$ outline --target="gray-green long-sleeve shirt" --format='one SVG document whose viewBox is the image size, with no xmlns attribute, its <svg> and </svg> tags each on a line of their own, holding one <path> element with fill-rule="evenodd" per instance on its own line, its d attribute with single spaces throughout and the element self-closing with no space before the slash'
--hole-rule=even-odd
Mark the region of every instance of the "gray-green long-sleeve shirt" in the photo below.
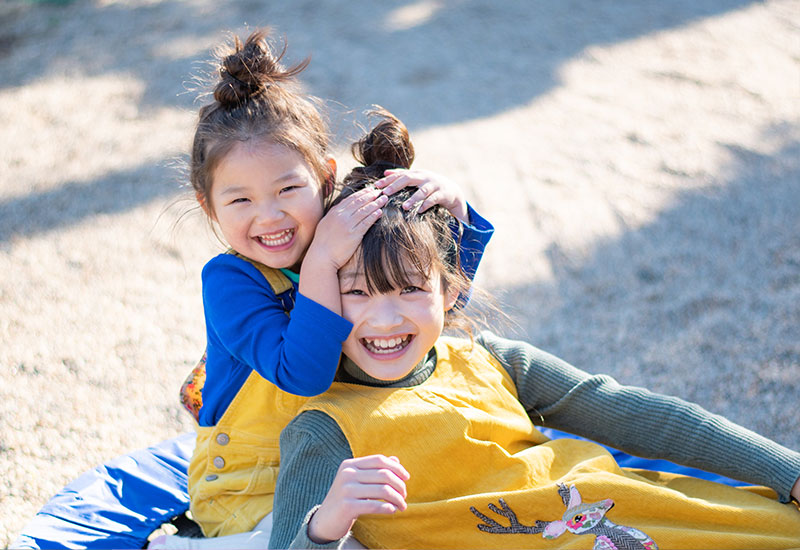
<svg viewBox="0 0 800 550">
<path fill-rule="evenodd" d="M 774 489 L 783 503 L 788 501 L 791 488 L 800 475 L 800 454 L 681 399 L 657 394 L 641 388 L 620 385 L 610 376 L 589 374 L 524 342 L 503 339 L 485 331 L 477 339 L 504 367 L 515 383 L 520 400 L 534 423 L 576 434 L 644 458 L 659 458 Z M 322 502 L 342 461 L 354 457 L 342 431 L 333 419 L 320 411 L 309 411 L 299 414 L 281 434 L 281 466 L 276 488 L 270 548 L 316 548 L 337 547 L 341 541 L 335 541 L 327 545 L 317 545 L 308 539 L 306 529 L 310 511 Z M 400 384 L 408 386 L 420 383 L 435 366 L 424 363 Z M 369 384 L 365 377 L 357 374 L 363 384 Z"/>
</svg>

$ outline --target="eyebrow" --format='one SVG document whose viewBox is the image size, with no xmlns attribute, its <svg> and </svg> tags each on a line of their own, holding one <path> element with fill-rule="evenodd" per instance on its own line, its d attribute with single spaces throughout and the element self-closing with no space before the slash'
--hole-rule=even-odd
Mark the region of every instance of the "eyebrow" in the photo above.
<svg viewBox="0 0 800 550">
<path fill-rule="evenodd" d="M 339 273 L 339 277 L 340 281 L 352 281 L 364 276 L 364 272 L 350 271 L 346 271 L 348 272 Z"/>
<path fill-rule="evenodd" d="M 367 277 L 363 271 L 348 271 L 346 272 L 342 272 L 338 275 L 340 282 L 348 282 Z M 426 278 L 421 276 L 420 274 L 412 271 L 405 271 L 404 275 L 407 283 L 416 284 L 423 284 L 426 282 Z"/>
<path fill-rule="evenodd" d="M 228 187 L 223 190 L 220 194 L 220 195 L 225 196 L 223 195 L 237 194 L 241 194 L 246 189 L 242 186 L 234 186 L 232 187 Z"/>
<path fill-rule="evenodd" d="M 275 186 L 281 185 L 289 181 L 300 180 L 304 180 L 302 174 L 292 171 L 287 173 L 273 181 L 270 185 Z M 225 188 L 220 194 L 221 195 L 240 194 L 246 190 L 246 186 L 237 185 Z"/>
</svg>

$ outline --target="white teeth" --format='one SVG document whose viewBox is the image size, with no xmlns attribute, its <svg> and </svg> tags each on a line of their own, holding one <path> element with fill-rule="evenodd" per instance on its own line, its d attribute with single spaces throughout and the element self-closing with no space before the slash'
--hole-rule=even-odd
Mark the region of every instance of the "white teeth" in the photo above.
<svg viewBox="0 0 800 550">
<path fill-rule="evenodd" d="M 264 245 L 273 247 L 282 245 L 288 243 L 292 238 L 294 233 L 294 229 L 287 229 L 276 234 L 267 236 L 268 235 L 264 235 L 257 237 Z"/>
<path fill-rule="evenodd" d="M 410 340 L 410 335 L 403 338 L 398 337 L 387 339 L 370 339 L 364 338 L 363 340 L 366 347 L 372 352 L 378 354 L 385 354 L 394 352 L 406 346 Z"/>
</svg>

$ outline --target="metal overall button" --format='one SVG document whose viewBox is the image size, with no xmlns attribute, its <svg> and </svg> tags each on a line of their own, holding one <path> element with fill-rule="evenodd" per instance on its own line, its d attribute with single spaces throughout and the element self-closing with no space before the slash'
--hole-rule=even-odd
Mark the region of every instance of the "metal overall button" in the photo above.
<svg viewBox="0 0 800 550">
<path fill-rule="evenodd" d="M 216 437 L 216 441 L 218 444 L 223 446 L 228 444 L 230 440 L 230 438 L 228 434 L 224 433 L 219 433 Z"/>
<path fill-rule="evenodd" d="M 217 469 L 221 469 L 225 467 L 225 461 L 222 456 L 218 456 L 213 459 L 213 464 Z"/>
</svg>

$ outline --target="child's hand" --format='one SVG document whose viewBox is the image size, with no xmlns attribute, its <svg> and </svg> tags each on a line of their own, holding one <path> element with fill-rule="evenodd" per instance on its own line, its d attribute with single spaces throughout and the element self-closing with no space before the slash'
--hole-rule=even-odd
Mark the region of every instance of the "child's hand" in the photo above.
<svg viewBox="0 0 800 550">
<path fill-rule="evenodd" d="M 408 210 L 418 203 L 422 203 L 418 211 L 422 212 L 438 204 L 445 208 L 456 218 L 463 223 L 469 223 L 466 200 L 462 190 L 457 184 L 442 176 L 432 172 L 421 170 L 398 170 L 385 170 L 385 177 L 375 183 L 376 187 L 383 190 L 384 195 L 390 195 L 407 186 L 415 186 L 419 188 L 402 207 Z"/>
<path fill-rule="evenodd" d="M 308 536 L 313 542 L 322 543 L 338 540 L 347 534 L 358 517 L 363 514 L 389 514 L 406 509 L 406 488 L 405 481 L 409 479 L 410 475 L 395 457 L 387 457 L 383 455 L 372 455 L 343 461 L 339 468 L 333 483 L 320 507 L 311 518 L 308 528 Z"/>
<path fill-rule="evenodd" d="M 363 188 L 344 199 L 325 214 L 318 224 L 308 255 L 320 254 L 326 256 L 333 266 L 337 270 L 348 262 L 361 242 L 364 234 L 381 215 L 381 207 L 385 205 L 388 199 L 382 195 L 380 190 L 369 188 Z"/>
<path fill-rule="evenodd" d="M 796 501 L 800 503 L 800 478 L 798 478 L 790 492 L 790 496 L 794 498 Z"/>
<path fill-rule="evenodd" d="M 329 210 L 318 223 L 314 236 L 302 261 L 298 292 L 336 314 L 341 314 L 341 298 L 337 273 L 351 258 L 360 244 L 365 233 L 381 215 L 381 208 L 389 199 L 378 190 L 373 188 L 365 188 L 354 193 Z"/>
</svg>

